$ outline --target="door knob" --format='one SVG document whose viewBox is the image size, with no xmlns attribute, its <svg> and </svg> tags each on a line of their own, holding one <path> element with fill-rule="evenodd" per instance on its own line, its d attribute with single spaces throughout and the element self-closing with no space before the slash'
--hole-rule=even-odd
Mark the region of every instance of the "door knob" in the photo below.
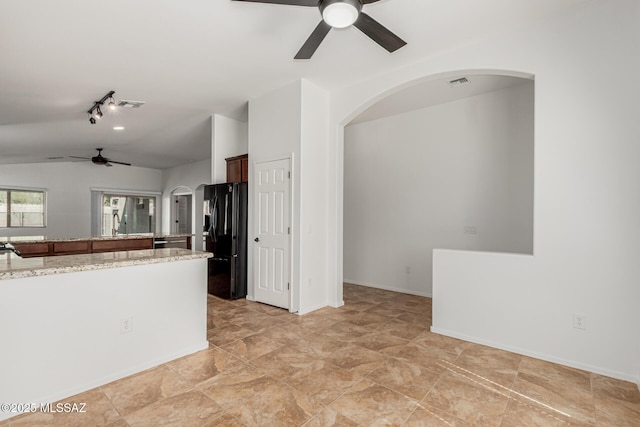
<svg viewBox="0 0 640 427">
<path fill-rule="evenodd" d="M 259 238 L 257 236 L 254 240 L 255 242 L 259 242 Z"/>
</svg>

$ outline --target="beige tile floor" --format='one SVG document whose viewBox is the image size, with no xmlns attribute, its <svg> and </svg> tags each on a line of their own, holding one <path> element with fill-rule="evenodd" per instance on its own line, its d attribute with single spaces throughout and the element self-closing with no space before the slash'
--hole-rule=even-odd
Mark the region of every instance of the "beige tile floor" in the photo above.
<svg viewBox="0 0 640 427">
<path fill-rule="evenodd" d="M 345 284 L 344 291 L 345 306 L 338 309 L 326 308 L 304 316 L 293 315 L 283 310 L 244 300 L 231 302 L 209 297 L 208 334 L 210 348 L 64 400 L 68 402 L 87 402 L 87 412 L 82 414 L 31 414 L 0 423 L 0 427 L 35 426 L 363 426 L 608 426 L 613 427 L 640 426 L 640 393 L 636 385 L 491 348 L 433 334 L 428 329 L 431 323 L 431 299 Z"/>
</svg>

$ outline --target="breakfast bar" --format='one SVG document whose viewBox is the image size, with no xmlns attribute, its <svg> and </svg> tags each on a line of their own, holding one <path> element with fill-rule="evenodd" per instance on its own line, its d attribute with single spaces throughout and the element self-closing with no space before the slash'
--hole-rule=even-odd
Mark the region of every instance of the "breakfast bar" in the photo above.
<svg viewBox="0 0 640 427">
<path fill-rule="evenodd" d="M 166 248 L 27 258 L 22 258 L 10 251 L 0 254 L 0 365 L 3 369 L 0 385 L 0 402 L 44 403 L 59 400 L 168 361 L 206 348 L 207 259 L 212 254 L 177 248 Z M 18 414 L 1 413 L 0 421 Z"/>
</svg>

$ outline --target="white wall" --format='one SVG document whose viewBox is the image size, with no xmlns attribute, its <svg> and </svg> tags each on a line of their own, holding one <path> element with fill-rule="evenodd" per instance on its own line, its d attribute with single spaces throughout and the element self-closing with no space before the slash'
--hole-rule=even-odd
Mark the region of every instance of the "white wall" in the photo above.
<svg viewBox="0 0 640 427">
<path fill-rule="evenodd" d="M 3 372 L 0 384 L 0 402 L 54 402 L 208 347 L 206 332 L 206 307 L 207 259 L 195 259 L 16 279 L 0 280 L 0 330 L 3 346 L 0 356 L 0 365 L 12 367 Z M 132 317 L 132 332 L 121 334 L 121 320 Z M 16 413 L 0 413 L 0 421 Z"/>
<path fill-rule="evenodd" d="M 344 180 L 344 281 L 430 297 L 432 270 L 431 255 L 434 248 L 468 249 L 506 252 L 533 253 L 533 81 L 523 80 L 523 84 L 505 89 L 403 114 L 345 127 Z M 477 234 L 464 234 L 465 227 L 475 227 Z"/>
<path fill-rule="evenodd" d="M 291 310 L 302 314 L 328 305 L 330 289 L 327 284 L 326 209 L 327 190 L 325 172 L 327 163 L 328 117 L 328 93 L 305 79 L 285 86 L 249 103 L 249 158 L 250 162 L 249 185 L 249 242 L 256 226 L 250 218 L 254 211 L 253 164 L 261 162 L 286 158 L 290 158 L 292 163 L 292 185 L 291 200 L 293 216 L 291 226 L 291 251 L 292 255 L 291 276 Z M 249 246 L 249 295 L 253 295 L 253 245 Z"/>
<path fill-rule="evenodd" d="M 101 188 L 160 192 L 161 188 L 161 170 L 124 166 L 104 167 L 95 165 L 90 162 L 51 163 L 0 165 L 0 187 L 42 188 L 47 190 L 47 228 L 0 228 L 0 236 L 24 236 L 43 235 L 51 238 L 74 237 L 91 237 L 91 188 Z M 159 211 L 155 229 L 160 230 L 162 214 Z"/>
<path fill-rule="evenodd" d="M 326 173 L 333 193 L 328 201 L 331 214 L 327 236 L 330 251 L 338 254 L 330 276 L 335 278 L 336 305 L 341 303 L 342 271 L 342 126 L 381 97 L 421 81 L 476 70 L 485 74 L 502 70 L 509 75 L 535 75 L 534 257 L 499 254 L 446 252 L 435 258 L 433 330 L 531 354 L 612 376 L 640 382 L 640 341 L 638 337 L 640 289 L 640 225 L 640 181 L 639 106 L 640 80 L 619 78 L 640 74 L 640 57 L 635 54 L 640 38 L 640 2 L 633 0 L 605 0 L 586 3 L 581 9 L 495 39 L 486 40 L 375 77 L 331 93 L 331 123 L 337 131 L 329 158 L 337 159 Z M 587 331 L 575 331 L 571 325 L 572 312 L 588 316 Z M 474 327 L 478 319 L 483 319 L 482 328 Z M 454 292 L 446 291 L 455 282 Z M 475 274 L 461 274 L 468 270 Z"/>
<path fill-rule="evenodd" d="M 210 184 L 211 159 L 205 159 L 198 162 L 191 163 L 168 169 L 162 170 L 162 209 L 163 213 L 162 232 L 166 234 L 173 232 L 172 223 L 174 220 L 174 212 L 172 212 L 172 193 L 177 189 L 185 189 L 192 194 L 192 217 L 193 231 L 196 235 L 192 243 L 192 247 L 198 250 L 202 250 L 201 239 L 198 239 L 198 231 L 203 230 L 203 220 L 202 209 L 204 196 L 203 187 L 205 185 Z"/>
<path fill-rule="evenodd" d="M 326 239 L 327 206 L 325 202 L 328 190 L 325 174 L 327 165 L 328 111 L 329 100 L 327 92 L 308 81 L 302 80 L 301 119 L 300 188 L 300 258 L 300 313 L 306 313 L 327 305 L 329 290 L 326 285 L 328 281 L 326 262 L 328 257 Z"/>
<path fill-rule="evenodd" d="M 292 297 L 292 310 L 297 311 L 299 307 L 300 247 L 300 228 L 299 224 L 300 212 L 300 170 L 301 108 L 302 83 L 297 81 L 249 102 L 249 125 L 248 129 L 249 171 L 248 232 L 249 239 L 248 252 L 248 298 L 253 298 L 254 279 L 253 274 L 254 257 L 252 239 L 255 234 L 254 207 L 255 188 L 252 184 L 255 180 L 253 165 L 262 162 L 287 158 L 291 158 L 292 164 L 292 190 L 290 196 L 290 202 L 293 208 L 293 212 L 291 228 L 291 252 L 292 256 L 291 269 Z"/>
<path fill-rule="evenodd" d="M 226 183 L 226 163 L 225 159 L 231 157 L 248 153 L 248 123 L 235 120 L 221 115 L 216 114 L 212 116 L 212 149 L 211 172 L 211 183 Z"/>
</svg>

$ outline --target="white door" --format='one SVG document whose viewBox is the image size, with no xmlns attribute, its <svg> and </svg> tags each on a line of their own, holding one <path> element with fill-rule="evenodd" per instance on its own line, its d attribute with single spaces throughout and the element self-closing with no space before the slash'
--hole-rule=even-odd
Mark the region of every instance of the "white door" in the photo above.
<svg viewBox="0 0 640 427">
<path fill-rule="evenodd" d="M 254 296 L 257 301 L 288 309 L 290 305 L 290 210 L 290 159 L 284 159 L 255 164 L 254 175 L 255 184 L 253 221 L 255 235 L 249 237 L 253 240 L 254 266 Z"/>
</svg>

